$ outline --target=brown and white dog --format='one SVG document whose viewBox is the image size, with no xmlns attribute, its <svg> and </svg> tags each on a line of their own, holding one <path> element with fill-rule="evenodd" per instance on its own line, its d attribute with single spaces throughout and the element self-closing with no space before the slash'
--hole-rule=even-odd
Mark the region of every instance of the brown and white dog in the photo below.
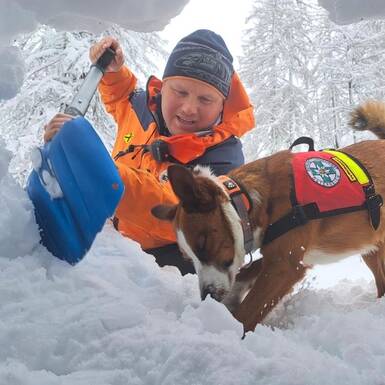
<svg viewBox="0 0 385 385">
<path fill-rule="evenodd" d="M 192 259 L 199 278 L 200 289 L 202 298 L 209 294 L 218 301 L 225 303 L 237 319 L 243 323 L 245 331 L 253 330 L 282 297 L 289 293 L 294 285 L 303 278 L 307 269 L 315 264 L 326 264 L 359 253 L 373 273 L 379 298 L 385 294 L 385 210 L 380 210 L 380 226 L 375 230 L 369 220 L 368 211 L 364 210 L 309 221 L 305 224 L 292 229 L 266 245 L 262 243 L 268 225 L 285 215 L 292 208 L 290 199 L 291 181 L 291 160 L 294 154 L 290 151 L 281 151 L 271 156 L 249 163 L 230 172 L 229 176 L 240 183 L 247 192 L 252 201 L 249 219 L 253 236 L 253 250 L 259 249 L 263 257 L 246 268 L 242 268 L 245 256 L 244 237 L 239 216 L 221 182 L 207 170 L 197 169 L 192 172 L 181 166 L 170 166 L 168 176 L 173 188 L 181 203 L 175 206 L 159 205 L 153 209 L 153 215 L 161 219 L 173 221 L 179 246 L 186 257 Z M 377 193 L 385 198 L 385 140 L 368 140 L 343 148 L 344 152 L 360 160 L 372 177 Z M 385 103 L 370 101 L 353 111 L 351 123 L 354 129 L 372 131 L 381 139 L 385 139 Z M 249 293 L 243 298 L 245 289 Z"/>
</svg>

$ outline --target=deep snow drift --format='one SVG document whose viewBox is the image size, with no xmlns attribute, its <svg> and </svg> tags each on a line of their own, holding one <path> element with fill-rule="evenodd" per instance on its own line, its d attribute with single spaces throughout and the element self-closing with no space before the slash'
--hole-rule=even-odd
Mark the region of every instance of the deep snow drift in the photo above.
<svg viewBox="0 0 385 385">
<path fill-rule="evenodd" d="M 344 281 L 330 289 L 316 289 L 304 285 L 282 303 L 269 318 L 267 326 L 259 326 L 242 341 L 242 326 L 235 321 L 223 306 L 210 299 L 200 303 L 196 276 L 181 277 L 175 268 L 159 268 L 152 257 L 142 252 L 136 243 L 122 237 L 107 224 L 84 260 L 74 267 L 54 258 L 39 243 L 38 231 L 27 195 L 8 172 L 10 153 L 0 143 L 0 384 L 9 385 L 128 385 L 190 385 L 323 384 L 376 385 L 385 384 L 385 299 L 375 299 L 374 282 Z"/>
</svg>

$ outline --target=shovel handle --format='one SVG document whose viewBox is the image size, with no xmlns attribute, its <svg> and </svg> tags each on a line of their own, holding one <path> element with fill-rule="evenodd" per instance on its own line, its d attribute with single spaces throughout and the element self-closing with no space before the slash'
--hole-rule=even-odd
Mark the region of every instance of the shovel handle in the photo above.
<svg viewBox="0 0 385 385">
<path fill-rule="evenodd" d="M 97 67 L 104 73 L 106 69 L 113 59 L 114 59 L 115 55 L 115 51 L 110 47 L 108 47 L 97 61 L 95 65 Z"/>
<path fill-rule="evenodd" d="M 84 116 L 87 110 L 91 100 L 96 91 L 98 85 L 104 74 L 106 69 L 113 59 L 115 55 L 115 51 L 111 48 L 107 48 L 103 54 L 96 63 L 91 66 L 90 70 L 87 75 L 77 93 L 69 105 L 65 107 L 64 113 L 74 116 Z"/>
</svg>

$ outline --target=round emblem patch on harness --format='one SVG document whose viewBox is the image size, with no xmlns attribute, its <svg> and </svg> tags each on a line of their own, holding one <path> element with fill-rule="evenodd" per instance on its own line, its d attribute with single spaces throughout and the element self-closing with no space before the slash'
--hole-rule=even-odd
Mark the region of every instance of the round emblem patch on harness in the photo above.
<svg viewBox="0 0 385 385">
<path fill-rule="evenodd" d="M 305 162 L 305 166 L 307 173 L 313 181 L 322 186 L 327 187 L 332 187 L 336 185 L 340 180 L 341 176 L 339 168 L 335 165 L 329 161 L 321 158 L 310 158 Z"/>
</svg>

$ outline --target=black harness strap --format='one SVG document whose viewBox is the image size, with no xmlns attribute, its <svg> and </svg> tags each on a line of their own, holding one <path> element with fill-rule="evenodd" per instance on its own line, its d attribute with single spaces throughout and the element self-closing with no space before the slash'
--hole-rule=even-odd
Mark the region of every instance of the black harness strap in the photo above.
<svg viewBox="0 0 385 385">
<path fill-rule="evenodd" d="M 371 183 L 371 184 L 364 188 L 366 199 L 364 206 L 368 211 L 372 227 L 373 227 L 376 231 L 379 226 L 380 222 L 380 209 L 383 204 L 383 199 L 381 195 L 375 193 L 374 184 Z"/>
<path fill-rule="evenodd" d="M 234 207 L 238 214 L 241 219 L 241 224 L 244 237 L 244 243 L 245 253 L 248 254 L 253 250 L 253 242 L 254 244 L 253 234 L 247 210 L 242 198 L 241 194 L 234 194 L 231 198 Z"/>
<path fill-rule="evenodd" d="M 302 206 L 298 205 L 293 207 L 291 211 L 267 227 L 263 241 L 263 244 L 267 244 L 296 227 L 304 225 L 310 220 L 318 219 L 364 210 L 368 210 L 370 222 L 372 226 L 376 231 L 380 223 L 380 208 L 383 204 L 383 200 L 380 194 L 375 194 L 369 196 L 364 204 L 360 206 L 344 208 L 326 212 L 319 212 L 318 208 L 315 203 Z"/>
<path fill-rule="evenodd" d="M 287 214 L 268 226 L 266 230 L 264 235 L 263 244 L 267 244 L 277 238 L 294 228 L 300 226 L 305 225 L 311 218 L 313 216 L 307 206 L 301 206 L 297 205 Z"/>
<path fill-rule="evenodd" d="M 243 233 L 244 239 L 244 243 L 245 253 L 248 254 L 253 250 L 254 239 L 248 212 L 252 207 L 252 202 L 249 196 L 246 191 L 241 184 L 232 178 L 225 175 L 222 175 L 218 177 L 228 193 L 231 200 L 231 203 L 239 216 L 241 221 L 241 225 Z"/>
<path fill-rule="evenodd" d="M 306 224 L 310 220 L 318 219 L 363 210 L 367 210 L 369 215 L 370 222 L 375 231 L 379 227 L 380 221 L 380 209 L 383 204 L 383 200 L 381 195 L 375 193 L 374 185 L 370 184 L 364 188 L 366 199 L 364 203 L 360 206 L 348 207 L 324 212 L 320 212 L 316 204 L 312 203 L 305 205 L 294 205 L 291 211 L 267 227 L 262 244 L 266 244 L 274 240 L 292 229 Z"/>
<path fill-rule="evenodd" d="M 343 208 L 326 212 L 320 212 L 316 204 L 312 203 L 303 206 L 299 205 L 295 205 L 290 212 L 271 224 L 267 227 L 263 241 L 264 245 L 274 240 L 289 231 L 297 227 L 304 225 L 311 220 L 324 218 L 348 213 L 367 209 L 366 202 L 361 206 Z"/>
</svg>

